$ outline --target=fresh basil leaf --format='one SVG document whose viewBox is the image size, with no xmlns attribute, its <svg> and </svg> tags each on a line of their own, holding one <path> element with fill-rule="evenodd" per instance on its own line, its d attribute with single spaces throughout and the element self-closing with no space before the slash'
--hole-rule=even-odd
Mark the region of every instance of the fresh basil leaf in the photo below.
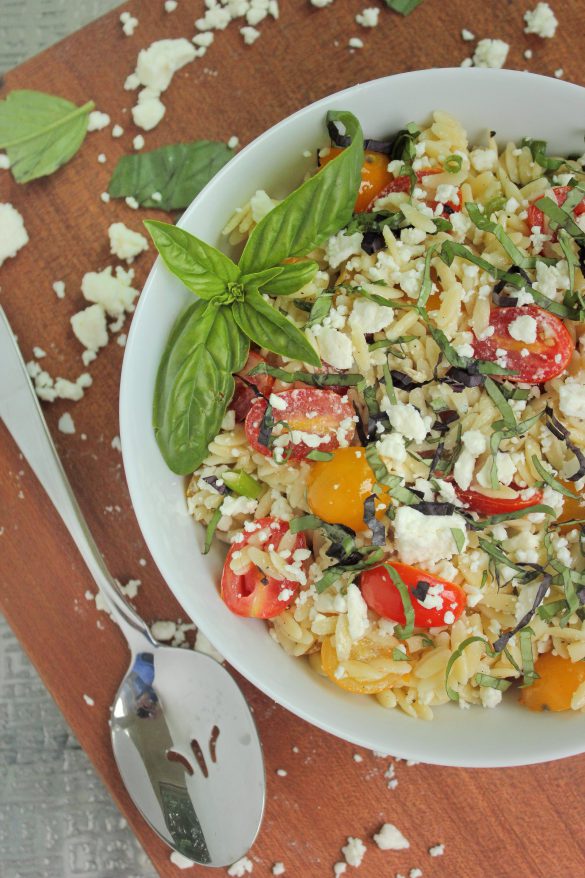
<svg viewBox="0 0 585 878">
<path fill-rule="evenodd" d="M 321 451 L 317 449 L 313 449 L 306 455 L 306 459 L 321 462 L 326 462 L 332 460 L 334 455 L 331 452 Z"/>
<path fill-rule="evenodd" d="M 380 561 L 384 556 L 384 549 L 377 547 L 364 547 L 355 551 L 361 555 L 363 559 L 351 564 L 337 564 L 330 567 L 325 570 L 322 577 L 315 585 L 316 592 L 320 594 L 337 581 L 342 573 L 349 573 L 354 574 L 371 568 L 377 566 Z"/>
<path fill-rule="evenodd" d="M 402 640 L 408 639 L 413 633 L 415 621 L 415 616 L 412 598 L 407 586 L 400 576 L 395 568 L 386 563 L 382 565 L 385 569 L 399 593 L 401 598 L 405 619 L 405 626 L 397 625 L 395 631 L 397 637 Z"/>
<path fill-rule="evenodd" d="M 211 179 L 233 157 L 233 151 L 223 143 L 202 140 L 193 142 L 172 144 L 150 151 L 124 156 L 117 163 L 108 187 L 108 192 L 113 198 L 134 197 L 142 207 L 157 208 L 168 211 L 186 208 Z M 159 194 L 160 198 L 154 199 L 152 194 Z"/>
<path fill-rule="evenodd" d="M 325 317 L 329 315 L 333 302 L 333 292 L 327 291 L 323 291 L 317 298 L 312 306 L 306 326 L 309 328 L 317 324 L 321 324 Z"/>
<path fill-rule="evenodd" d="M 249 344 L 236 325 L 229 310 L 203 301 L 196 301 L 181 315 L 171 333 L 158 370 L 153 407 L 153 423 L 157 442 L 168 467 L 177 474 L 187 474 L 194 471 L 206 457 L 209 444 L 217 434 L 234 390 L 233 372 L 238 371 L 245 364 Z"/>
<path fill-rule="evenodd" d="M 218 250 L 184 230 L 174 225 L 146 219 L 145 225 L 159 253 L 168 269 L 180 279 L 187 288 L 194 292 L 201 298 L 208 299 L 226 292 L 228 283 L 235 283 L 239 277 L 239 271 L 234 262 Z"/>
<path fill-rule="evenodd" d="M 296 292 L 313 280 L 319 268 L 317 263 L 311 260 L 302 260 L 294 263 L 285 263 L 279 266 L 282 270 L 280 274 L 266 284 L 266 290 L 270 295 L 277 296 L 287 296 Z"/>
<path fill-rule="evenodd" d="M 512 681 L 486 674 L 478 671 L 474 676 L 474 679 L 477 684 L 482 687 L 486 687 L 496 689 L 502 691 L 506 691 L 512 685 Z"/>
<path fill-rule="evenodd" d="M 423 0 L 384 0 L 387 6 L 394 11 L 404 16 L 409 15 Z"/>
<path fill-rule="evenodd" d="M 361 180 L 361 171 L 364 157 L 363 136 L 360 124 L 354 115 L 344 110 L 328 113 L 328 121 L 341 122 L 351 138 L 351 144 L 268 213 L 253 230 L 249 237 L 240 260 L 240 268 L 243 274 L 254 272 L 280 263 L 286 258 L 304 256 L 346 225 L 351 218 Z"/>
<path fill-rule="evenodd" d="M 570 236 L 577 239 L 583 239 L 585 234 L 569 213 L 552 200 L 546 196 L 538 199 L 538 207 L 551 221 L 551 228 L 553 231 L 559 228 L 565 229 Z"/>
<path fill-rule="evenodd" d="M 451 701 L 459 702 L 459 693 L 449 685 L 449 678 L 451 670 L 457 659 L 461 657 L 465 649 L 474 642 L 483 642 L 486 646 L 486 652 L 490 653 L 490 646 L 486 638 L 474 635 L 464 639 L 450 657 L 447 663 L 445 673 L 445 689 Z"/>
<path fill-rule="evenodd" d="M 276 266 L 276 267 L 264 269 L 263 271 L 240 276 L 239 282 L 244 288 L 248 288 L 258 290 L 265 287 L 265 285 L 274 280 L 282 271 L 281 267 Z"/>
<path fill-rule="evenodd" d="M 518 248 L 501 226 L 491 221 L 485 214 L 481 212 L 478 205 L 470 202 L 465 205 L 469 217 L 476 227 L 481 230 L 491 233 L 499 242 L 514 264 L 526 269 L 535 267 L 538 258 L 529 256 Z"/>
<path fill-rule="evenodd" d="M 528 138 L 523 138 L 521 145 L 529 148 L 534 161 L 546 170 L 556 171 L 564 164 L 568 161 L 561 157 L 551 157 L 546 155 L 547 142 L 543 140 L 539 140 Z"/>
<path fill-rule="evenodd" d="M 526 627 L 518 632 L 519 636 L 519 641 L 523 672 L 523 684 L 521 688 L 527 687 L 533 684 L 539 678 L 539 674 L 534 670 L 534 660 L 532 646 L 532 637 L 535 633 L 530 627 Z"/>
<path fill-rule="evenodd" d="M 50 175 L 72 158 L 81 146 L 87 131 L 89 113 L 96 107 L 92 100 L 80 107 L 65 99 L 41 92 L 29 90 L 11 91 L 0 103 L 0 148 L 5 150 L 10 161 L 12 174 L 17 183 L 25 183 L 44 176 Z"/>
<path fill-rule="evenodd" d="M 311 373 L 303 371 L 288 371 L 277 367 L 273 367 L 263 362 L 261 362 L 248 372 L 248 376 L 263 375 L 269 375 L 280 381 L 287 383 L 301 382 L 311 386 L 322 388 L 333 386 L 356 386 L 363 380 L 363 376 L 358 373 Z"/>
<path fill-rule="evenodd" d="M 430 295 L 432 288 L 432 283 L 430 274 L 431 266 L 431 260 L 437 245 L 433 244 L 427 251 L 425 257 L 423 276 L 420 292 L 416 303 L 418 308 L 424 308 Z"/>
<path fill-rule="evenodd" d="M 265 300 L 259 293 L 253 290 L 247 290 L 244 301 L 233 301 L 233 316 L 241 331 L 261 347 L 279 355 L 292 359 L 296 359 L 314 366 L 319 366 L 321 362 L 316 352 L 305 337 L 293 323 Z"/>
<path fill-rule="evenodd" d="M 543 463 L 536 455 L 532 455 L 532 462 L 543 481 L 556 491 L 571 499 L 580 499 L 579 496 L 563 485 L 550 473 Z"/>
<path fill-rule="evenodd" d="M 507 427 L 514 428 L 517 426 L 516 418 L 510 404 L 494 380 L 487 376 L 484 385 L 486 391 L 499 410 Z"/>
</svg>

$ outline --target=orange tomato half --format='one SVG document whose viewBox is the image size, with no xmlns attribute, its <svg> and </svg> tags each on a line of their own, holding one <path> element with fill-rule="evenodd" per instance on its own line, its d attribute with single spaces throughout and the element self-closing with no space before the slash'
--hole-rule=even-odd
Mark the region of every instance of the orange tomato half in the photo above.
<svg viewBox="0 0 585 878">
<path fill-rule="evenodd" d="M 357 532 L 367 529 L 363 517 L 365 500 L 372 494 L 376 479 L 365 455 L 365 449 L 361 447 L 348 447 L 335 449 L 331 460 L 313 464 L 308 480 L 307 499 L 312 513 L 328 523 L 342 524 Z M 388 505 L 389 497 L 385 492 L 376 500 L 376 517 L 381 518 Z"/>
<path fill-rule="evenodd" d="M 539 656 L 534 665 L 535 671 L 539 674 L 539 678 L 532 685 L 521 690 L 520 703 L 525 707 L 534 711 L 542 711 L 547 710 L 556 712 L 570 710 L 572 696 L 579 685 L 585 681 L 585 662 L 575 662 L 550 652 Z"/>
</svg>

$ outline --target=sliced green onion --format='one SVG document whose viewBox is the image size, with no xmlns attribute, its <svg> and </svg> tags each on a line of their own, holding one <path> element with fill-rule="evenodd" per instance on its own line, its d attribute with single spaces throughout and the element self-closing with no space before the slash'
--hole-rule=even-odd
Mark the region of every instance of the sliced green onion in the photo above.
<svg viewBox="0 0 585 878">
<path fill-rule="evenodd" d="M 484 673 L 478 672 L 474 675 L 474 679 L 477 684 L 482 687 L 492 688 L 504 692 L 511 686 L 512 681 L 490 675 Z"/>
<path fill-rule="evenodd" d="M 567 488 L 554 478 L 550 472 L 546 469 L 541 460 L 536 455 L 532 455 L 532 462 L 544 482 L 545 482 L 556 491 L 572 499 L 580 499 L 579 495 L 576 494 Z"/>
<path fill-rule="evenodd" d="M 443 163 L 443 167 L 446 172 L 450 174 L 456 174 L 461 170 L 462 166 L 462 156 L 453 154 L 448 156 L 447 156 Z"/>
<path fill-rule="evenodd" d="M 396 636 L 400 639 L 407 639 L 412 635 L 414 628 L 415 615 L 410 593 L 406 585 L 396 570 L 388 564 L 383 565 L 400 594 L 402 602 L 405 619 L 405 626 L 397 625 L 395 630 Z"/>
<path fill-rule="evenodd" d="M 330 461 L 334 456 L 331 452 L 321 451 L 317 449 L 314 449 L 306 455 L 306 459 L 323 462 Z"/>
<path fill-rule="evenodd" d="M 482 642 L 486 644 L 486 648 L 489 649 L 489 643 L 484 637 L 476 636 L 471 636 L 462 641 L 450 657 L 445 670 L 445 689 L 451 701 L 459 702 L 459 693 L 449 685 L 449 676 L 452 668 L 457 659 L 461 657 L 465 649 L 473 642 Z"/>
<path fill-rule="evenodd" d="M 221 505 L 214 513 L 206 529 L 206 534 L 203 551 L 204 555 L 209 553 L 214 535 L 218 524 L 222 516 Z"/>
<path fill-rule="evenodd" d="M 501 210 L 506 206 L 507 200 L 504 196 L 496 196 L 486 203 L 484 208 L 485 212 L 485 215 L 489 218 L 492 214 Z"/>
<path fill-rule="evenodd" d="M 262 491 L 262 487 L 260 483 L 247 473 L 242 470 L 229 470 L 222 473 L 221 476 L 227 487 L 235 493 L 254 500 L 258 498 Z"/>
</svg>

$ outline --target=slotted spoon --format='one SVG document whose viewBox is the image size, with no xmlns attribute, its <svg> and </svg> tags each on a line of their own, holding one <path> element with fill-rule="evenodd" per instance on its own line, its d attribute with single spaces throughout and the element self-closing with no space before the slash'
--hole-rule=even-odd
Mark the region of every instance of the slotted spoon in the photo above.
<svg viewBox="0 0 585 878">
<path fill-rule="evenodd" d="M 164 646 L 157 642 L 135 610 L 127 603 L 107 569 L 74 496 L 54 446 L 7 317 L 0 306 L 0 416 L 56 508 L 108 604 L 112 618 L 122 630 L 131 652 L 130 666 L 115 697 L 110 714 L 111 737 L 116 762 L 129 793 L 140 812 L 160 837 L 178 852 L 200 864 L 219 867 L 233 863 L 249 850 L 258 832 L 264 808 L 265 782 L 262 752 L 255 724 L 242 693 L 229 673 L 211 657 L 189 650 Z"/>
</svg>

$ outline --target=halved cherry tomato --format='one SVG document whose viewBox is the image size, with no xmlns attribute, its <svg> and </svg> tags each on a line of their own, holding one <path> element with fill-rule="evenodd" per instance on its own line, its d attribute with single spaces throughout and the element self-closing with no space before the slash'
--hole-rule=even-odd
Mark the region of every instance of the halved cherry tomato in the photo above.
<svg viewBox="0 0 585 878">
<path fill-rule="evenodd" d="M 473 345 L 475 358 L 492 362 L 499 360 L 497 350 L 505 350 L 507 354 L 505 366 L 518 374 L 506 376 L 508 381 L 539 384 L 552 379 L 564 371 L 572 355 L 574 348 L 572 339 L 562 320 L 550 313 L 534 305 L 518 307 L 505 307 L 492 309 L 490 315 L 490 324 L 494 329 L 493 335 L 481 340 L 475 339 Z M 537 321 L 536 340 L 532 343 L 526 343 L 513 338 L 509 331 L 510 324 L 519 316 L 530 316 Z M 522 350 L 528 351 L 528 355 L 522 356 Z"/>
<path fill-rule="evenodd" d="M 544 196 L 540 196 L 529 207 L 527 221 L 530 229 L 535 227 L 544 228 L 546 224 L 546 215 L 536 205 Z M 553 194 L 558 205 L 562 206 L 566 200 L 571 189 L 567 186 L 559 186 L 553 188 Z M 574 209 L 573 214 L 577 217 L 585 213 L 585 197 Z"/>
<path fill-rule="evenodd" d="M 354 210 L 359 213 L 367 210 L 370 203 L 385 186 L 393 179 L 393 175 L 386 169 L 390 160 L 387 155 L 366 149 L 364 163 L 362 167 L 360 188 Z M 342 152 L 342 147 L 332 147 L 327 155 L 321 158 L 319 163 L 323 166 Z"/>
<path fill-rule="evenodd" d="M 395 192 L 401 192 L 410 193 L 411 187 L 411 181 L 409 176 L 405 175 L 393 179 L 379 192 L 375 194 L 365 210 L 370 211 L 374 211 L 374 205 L 377 200 Z M 422 184 L 423 178 L 444 172 L 441 168 L 429 168 L 415 172 L 419 184 Z M 458 212 L 462 210 L 462 199 L 461 190 L 458 188 L 458 203 L 450 202 L 446 202 L 447 213 Z M 435 209 L 438 202 L 434 200 L 429 200 L 429 206 Z"/>
<path fill-rule="evenodd" d="M 289 532 L 289 523 L 276 518 L 268 517 L 253 522 L 253 528 L 242 531 L 242 540 L 231 545 L 225 560 L 221 582 L 221 597 L 228 608 L 235 614 L 242 616 L 267 619 L 277 616 L 290 606 L 296 597 L 300 587 L 299 582 L 286 579 L 277 579 L 251 562 L 242 573 L 237 573 L 230 567 L 233 558 L 246 547 L 254 546 L 266 552 L 270 548 L 278 552 L 283 540 Z M 292 534 L 286 540 L 291 559 L 297 549 L 306 549 L 304 533 L 297 533 L 292 540 Z"/>
<path fill-rule="evenodd" d="M 568 522 L 585 518 L 585 497 L 582 493 L 580 497 L 573 497 L 563 496 L 563 507 L 562 512 L 557 521 L 562 522 Z M 567 480 L 560 480 L 561 484 L 573 493 L 576 493 L 575 483 Z M 576 525 L 565 524 L 559 529 L 562 533 L 570 530 Z"/>
<path fill-rule="evenodd" d="M 242 381 L 236 375 L 235 380 L 235 388 L 234 395 L 230 404 L 230 409 L 234 410 L 237 422 L 244 421 L 252 403 L 256 397 L 254 390 Z M 245 377 L 250 383 L 256 386 L 261 393 L 267 396 L 270 394 L 274 383 L 274 378 L 269 375 L 263 375 L 259 374 L 248 378 L 248 373 L 254 368 L 261 363 L 266 363 L 265 358 L 251 349 L 243 369 L 237 374 Z"/>
<path fill-rule="evenodd" d="M 546 710 L 556 712 L 570 710 L 572 697 L 575 691 L 581 683 L 585 682 L 585 663 L 581 661 L 573 662 L 567 658 L 549 652 L 539 656 L 535 662 L 534 668 L 539 677 L 532 685 L 522 689 L 519 701 L 525 707 L 534 711 L 542 711 Z"/>
<path fill-rule="evenodd" d="M 415 626 L 422 628 L 440 627 L 446 624 L 451 624 L 460 617 L 466 605 L 466 595 L 463 589 L 453 583 L 406 564 L 392 561 L 388 564 L 394 568 L 407 587 L 410 595 L 414 612 Z M 363 597 L 369 607 L 381 616 L 402 624 L 406 622 L 401 595 L 384 566 L 362 572 L 360 579 L 360 585 Z M 420 582 L 426 585 L 436 592 L 437 602 L 442 606 L 426 608 L 412 592 Z M 424 533 L 420 538 L 424 540 Z"/>
<path fill-rule="evenodd" d="M 321 519 L 330 523 L 342 524 L 356 531 L 363 531 L 367 527 L 363 520 L 364 508 L 364 501 L 372 494 L 376 479 L 365 455 L 365 449 L 361 447 L 348 447 L 335 450 L 330 461 L 318 462 L 313 465 L 308 479 L 307 500 L 310 510 Z M 381 518 L 389 502 L 388 494 L 384 493 L 376 502 L 376 517 Z"/>
<path fill-rule="evenodd" d="M 485 515 L 494 515 L 515 512 L 542 503 L 543 497 L 543 492 L 535 489 L 529 499 L 523 499 L 519 494 L 515 497 L 503 497 L 491 496 L 479 490 L 470 489 L 465 491 L 455 486 L 458 498 L 473 511 Z"/>
<path fill-rule="evenodd" d="M 338 431 L 343 427 L 346 441 L 350 441 L 355 432 L 354 413 L 353 406 L 333 391 L 318 389 L 307 389 L 299 388 L 276 394 L 281 404 L 280 407 L 273 406 L 273 417 L 275 422 L 285 422 L 289 429 L 282 430 L 282 435 L 287 435 L 292 446 L 291 459 L 303 459 L 311 450 L 330 451 L 339 446 Z M 248 442 L 254 450 L 268 456 L 273 455 L 273 449 L 259 442 L 259 431 L 267 406 L 265 399 L 257 398 L 252 404 L 245 422 L 245 429 Z M 304 437 L 298 433 L 314 436 L 322 440 L 313 444 L 308 441 L 308 435 Z M 289 457 L 287 448 L 284 457 Z"/>
</svg>

